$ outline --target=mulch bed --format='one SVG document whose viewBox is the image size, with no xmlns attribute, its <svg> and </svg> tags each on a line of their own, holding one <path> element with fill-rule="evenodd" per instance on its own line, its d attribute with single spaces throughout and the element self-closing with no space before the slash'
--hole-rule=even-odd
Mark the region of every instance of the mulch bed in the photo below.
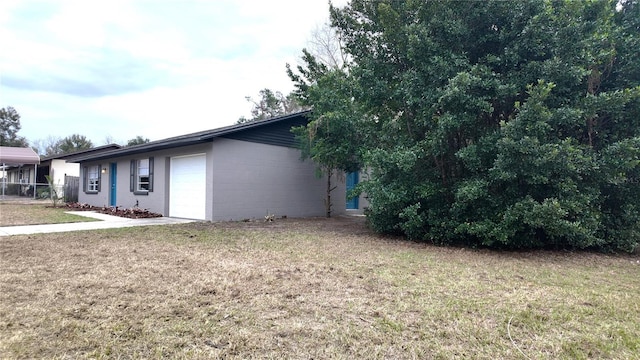
<svg viewBox="0 0 640 360">
<path fill-rule="evenodd" d="M 144 218 L 150 218 L 161 217 L 164 215 L 160 214 L 151 212 L 148 210 L 135 207 L 131 208 L 109 207 L 106 206 L 100 207 L 93 206 L 85 203 L 79 203 L 75 202 L 65 204 L 64 207 L 74 211 L 94 211 L 100 213 L 122 217 L 127 218 L 137 219 Z"/>
</svg>

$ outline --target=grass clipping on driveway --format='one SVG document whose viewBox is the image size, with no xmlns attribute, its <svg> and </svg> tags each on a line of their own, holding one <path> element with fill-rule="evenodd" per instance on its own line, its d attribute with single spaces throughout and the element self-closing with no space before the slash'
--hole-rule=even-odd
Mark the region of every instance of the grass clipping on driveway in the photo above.
<svg viewBox="0 0 640 360">
<path fill-rule="evenodd" d="M 472 358 L 476 359 L 615 358 L 636 358 L 640 352 L 640 264 L 637 257 L 546 252 L 504 253 L 435 247 L 375 236 L 366 231 L 361 220 L 344 219 L 282 220 L 272 223 L 192 224 L 11 237 L 3 238 L 0 248 L 0 354 L 6 358 L 248 358 L 427 359 Z"/>
<path fill-rule="evenodd" d="M 64 223 L 94 221 L 98 220 L 87 217 L 70 214 L 65 213 L 71 209 L 63 208 L 54 208 L 49 204 L 20 204 L 0 203 L 0 226 L 29 225 Z"/>
</svg>

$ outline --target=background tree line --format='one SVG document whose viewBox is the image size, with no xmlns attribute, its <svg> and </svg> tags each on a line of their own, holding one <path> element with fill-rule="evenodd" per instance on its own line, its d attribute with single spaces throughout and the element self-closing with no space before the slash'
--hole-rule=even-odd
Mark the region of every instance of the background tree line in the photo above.
<svg viewBox="0 0 640 360">
<path fill-rule="evenodd" d="M 21 125 L 20 121 L 21 117 L 17 110 L 10 106 L 0 109 L 0 146 L 19 147 L 27 147 L 31 146 L 39 155 L 46 156 L 62 155 L 93 148 L 94 146 L 93 142 L 84 135 L 77 134 L 73 134 L 63 138 L 51 136 L 45 139 L 38 139 L 30 142 L 24 137 L 18 135 Z M 151 141 L 143 136 L 137 136 L 126 142 L 126 146 L 142 145 Z M 105 144 L 110 144 L 117 142 L 110 137 L 105 138 Z"/>
</svg>

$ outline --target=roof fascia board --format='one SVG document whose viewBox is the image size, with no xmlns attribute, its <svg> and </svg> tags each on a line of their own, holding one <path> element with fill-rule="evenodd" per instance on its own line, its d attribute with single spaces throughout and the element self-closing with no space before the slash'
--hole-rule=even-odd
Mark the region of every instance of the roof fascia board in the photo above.
<svg viewBox="0 0 640 360">
<path fill-rule="evenodd" d="M 84 156 L 76 156 L 66 162 L 75 162 L 96 161 L 109 158 L 120 157 L 161 150 L 169 149 L 183 146 L 194 145 L 209 142 L 218 137 L 229 134 L 284 121 L 299 117 L 305 117 L 310 113 L 310 109 L 300 112 L 286 115 L 274 118 L 241 124 L 237 124 L 215 129 L 193 133 L 171 138 L 156 141 L 144 144 L 101 152 L 98 154 L 88 154 Z"/>
<path fill-rule="evenodd" d="M 202 135 L 199 139 L 207 140 L 237 132 L 248 130 L 253 128 L 281 122 L 292 119 L 298 117 L 305 117 L 311 111 L 309 110 L 304 111 L 275 118 L 268 119 L 233 125 L 226 127 L 221 128 L 214 130 L 207 134 Z"/>
<path fill-rule="evenodd" d="M 110 145 L 105 145 L 85 150 L 81 150 L 76 152 L 71 153 L 61 154 L 41 157 L 41 161 L 52 160 L 57 159 L 62 160 L 85 155 L 94 154 L 100 152 L 104 152 L 116 150 L 123 148 L 119 145 L 115 144 L 108 144 Z"/>
<path fill-rule="evenodd" d="M 177 147 L 201 144 L 211 140 L 187 139 L 189 140 L 174 141 L 162 144 L 156 143 L 151 146 L 145 146 L 146 144 L 122 148 L 98 154 L 74 157 L 71 159 L 66 160 L 66 162 L 73 163 L 77 163 L 87 161 L 94 161 L 117 157 L 122 157 L 155 151 L 158 151 Z"/>
</svg>

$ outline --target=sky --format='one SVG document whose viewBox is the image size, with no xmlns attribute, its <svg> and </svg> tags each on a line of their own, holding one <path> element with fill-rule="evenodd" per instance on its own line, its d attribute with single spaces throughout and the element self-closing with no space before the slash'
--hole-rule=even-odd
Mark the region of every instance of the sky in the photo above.
<svg viewBox="0 0 640 360">
<path fill-rule="evenodd" d="M 77 134 L 86 136 L 97 146 L 113 141 L 120 143 L 139 136 L 155 140 L 233 124 L 242 116 L 250 117 L 251 105 L 245 96 L 257 98 L 260 90 L 266 88 L 287 93 L 293 89 L 293 84 L 286 74 L 286 64 L 298 65 L 303 48 L 308 47 L 313 30 L 329 20 L 328 0 L 156 0 L 60 1 L 1 0 L 0 8 L 0 107 L 13 106 L 21 116 L 22 129 L 17 133 L 31 142 Z M 343 6 L 347 0 L 333 0 L 334 5 Z"/>
</svg>

